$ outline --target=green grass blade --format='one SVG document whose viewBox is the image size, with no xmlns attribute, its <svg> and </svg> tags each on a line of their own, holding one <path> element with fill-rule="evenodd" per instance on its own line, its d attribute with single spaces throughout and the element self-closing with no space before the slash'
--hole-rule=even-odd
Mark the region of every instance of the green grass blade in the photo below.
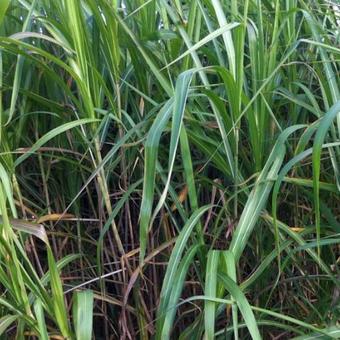
<svg viewBox="0 0 340 340">
<path fill-rule="evenodd" d="M 227 31 L 222 34 L 228 57 L 229 65 L 229 69 L 234 78 L 235 78 L 236 74 L 236 67 L 235 52 L 234 45 L 231 32 Z M 220 27 L 225 27 L 223 26 L 227 25 L 227 21 L 224 12 L 221 2 L 218 0 L 212 0 L 212 5 L 214 8 Z"/>
<path fill-rule="evenodd" d="M 259 216 L 267 200 L 273 185 L 272 181 L 277 175 L 280 169 L 285 153 L 285 149 L 284 144 L 289 136 L 296 131 L 306 126 L 300 125 L 296 125 L 288 128 L 281 133 L 271 153 L 263 170 L 258 178 L 257 182 L 248 199 L 245 207 L 241 215 L 238 225 L 234 234 L 230 245 L 230 249 L 234 254 L 236 263 L 238 261 Z"/>
<path fill-rule="evenodd" d="M 48 263 L 49 267 L 51 288 L 53 301 L 53 306 L 56 320 L 61 331 L 64 337 L 68 338 L 71 337 L 71 333 L 67 316 L 67 311 L 64 299 L 62 284 L 59 272 L 55 262 L 52 251 L 49 247 L 47 250 Z"/>
<path fill-rule="evenodd" d="M 177 149 L 180 138 L 180 132 L 181 132 L 186 103 L 188 96 L 189 88 L 195 69 L 190 70 L 186 71 L 179 76 L 177 81 L 175 90 L 174 99 L 172 119 L 170 142 L 169 150 L 168 173 L 167 180 L 163 191 L 161 195 L 158 203 L 154 211 L 152 221 L 156 215 L 159 211 L 163 205 L 167 195 L 170 183 L 174 165 L 176 156 Z"/>
<path fill-rule="evenodd" d="M 74 292 L 74 300 L 72 312 L 73 312 L 73 320 L 75 329 L 76 339 L 79 340 L 91 340 L 92 338 L 93 311 L 93 292 L 89 290 L 84 291 Z"/>
<path fill-rule="evenodd" d="M 319 197 L 320 185 L 319 178 L 320 180 L 320 174 L 321 152 L 323 143 L 326 136 L 333 121 L 340 113 L 340 101 L 339 101 L 331 107 L 331 108 L 325 115 L 321 121 L 316 134 L 313 147 L 313 154 L 312 158 L 313 166 L 313 183 L 314 193 L 315 215 L 315 221 L 317 237 L 318 241 L 320 241 L 320 236 L 321 232 L 320 221 L 321 218 L 320 213 L 320 201 Z M 320 257 L 320 249 L 318 249 L 318 253 Z"/>
<path fill-rule="evenodd" d="M 235 261 L 233 254 L 231 251 L 223 251 L 221 255 L 221 261 L 223 262 L 224 259 L 227 274 L 230 278 L 232 280 L 236 283 L 237 281 L 237 277 Z M 234 332 L 234 336 L 235 340 L 239 339 L 238 328 L 238 312 L 237 305 L 234 303 L 232 306 L 232 315 Z M 232 300 L 234 301 L 235 299 L 233 295 L 232 296 Z"/>
<path fill-rule="evenodd" d="M 3 0 L 2 2 L 1 0 L 0 7 L 0 25 L 1 25 L 4 18 L 7 10 L 11 2 L 11 0 Z"/>
<path fill-rule="evenodd" d="M 189 48 L 182 54 L 168 64 L 166 67 L 167 68 L 176 63 L 183 58 L 191 54 L 192 54 L 192 52 L 197 50 L 201 47 L 228 31 L 239 26 L 239 23 L 229 23 L 210 33 L 205 37 L 195 44 Z"/>
<path fill-rule="evenodd" d="M 216 297 L 217 285 L 217 271 L 220 258 L 220 252 L 216 250 L 210 250 L 208 253 L 205 281 L 205 287 L 204 291 L 206 296 L 212 297 Z M 216 322 L 215 314 L 216 306 L 215 302 L 211 301 L 205 301 L 204 315 L 205 329 L 205 338 L 208 340 L 213 340 L 215 332 L 215 320 Z"/>
<path fill-rule="evenodd" d="M 254 314 L 248 301 L 243 293 L 239 287 L 235 283 L 231 278 L 223 274 L 219 274 L 219 279 L 222 281 L 226 288 L 231 294 L 235 300 L 244 319 L 252 339 L 262 339 L 256 321 Z"/>
<path fill-rule="evenodd" d="M 140 211 L 140 245 L 141 249 L 140 254 L 141 261 L 145 256 L 147 241 L 147 236 L 149 229 L 149 224 L 151 216 L 155 183 L 156 171 L 156 164 L 160 137 L 164 129 L 170 118 L 173 104 L 172 101 L 168 101 L 164 106 L 157 116 L 151 128 L 146 141 L 145 148 L 144 182 L 142 201 Z"/>
<path fill-rule="evenodd" d="M 16 315 L 9 315 L 1 317 L 0 322 L 0 335 L 2 336 L 10 325 L 14 323 L 18 318 L 18 316 Z"/>
<path fill-rule="evenodd" d="M 184 281 L 188 271 L 190 265 L 192 265 L 192 262 L 200 246 L 201 245 L 194 245 L 187 251 L 182 260 L 179 266 L 174 280 L 174 284 L 172 288 L 171 292 L 169 296 L 168 309 L 162 325 L 161 324 L 162 329 L 161 334 L 161 339 L 170 339 L 171 331 L 176 314 L 177 310 L 177 304 L 179 300 L 181 293 L 184 288 Z"/>
<path fill-rule="evenodd" d="M 37 141 L 35 143 L 28 152 L 25 153 L 21 156 L 14 162 L 14 166 L 16 167 L 29 157 L 31 155 L 34 153 L 41 147 L 49 141 L 55 137 L 71 129 L 82 125 L 87 124 L 93 123 L 98 121 L 97 119 L 85 118 L 86 119 L 82 119 L 66 123 L 53 129 L 47 133 L 43 136 Z"/>
<path fill-rule="evenodd" d="M 34 304 L 34 309 L 36 318 L 38 323 L 39 331 L 39 338 L 43 340 L 48 340 L 49 338 L 46 325 L 44 314 L 44 312 L 41 300 L 37 299 Z"/>
<path fill-rule="evenodd" d="M 156 331 L 157 329 L 156 339 L 161 339 L 161 331 L 163 322 L 168 306 L 171 293 L 176 275 L 177 270 L 181 260 L 182 255 L 192 232 L 201 217 L 210 207 L 210 205 L 206 206 L 203 206 L 193 213 L 181 231 L 177 239 L 175 246 L 172 251 L 168 264 L 164 279 L 162 288 L 160 296 L 160 301 L 157 314 Z"/>
<path fill-rule="evenodd" d="M 23 58 L 20 54 L 17 59 L 17 63 L 15 71 L 11 100 L 9 112 L 9 116 L 5 125 L 7 125 L 11 120 L 14 114 L 16 107 L 19 90 L 23 71 L 23 66 L 24 60 Z M 34 0 L 32 3 L 28 13 L 27 17 L 23 26 L 23 31 L 30 30 L 30 29 L 32 22 L 32 14 L 38 0 Z"/>
</svg>

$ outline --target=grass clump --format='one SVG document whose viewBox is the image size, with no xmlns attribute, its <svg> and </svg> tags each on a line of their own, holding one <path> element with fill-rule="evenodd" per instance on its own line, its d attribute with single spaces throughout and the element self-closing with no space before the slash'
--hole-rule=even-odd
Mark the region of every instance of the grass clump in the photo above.
<svg viewBox="0 0 340 340">
<path fill-rule="evenodd" d="M 340 7 L 334 2 L 292 0 L 286 1 L 248 1 L 194 0 L 190 1 L 140 0 L 119 1 L 97 0 L 5 0 L 0 3 L 0 254 L 0 335 L 6 338 L 73 339 L 219 339 L 340 338 L 339 324 L 340 142 L 339 37 Z"/>
</svg>

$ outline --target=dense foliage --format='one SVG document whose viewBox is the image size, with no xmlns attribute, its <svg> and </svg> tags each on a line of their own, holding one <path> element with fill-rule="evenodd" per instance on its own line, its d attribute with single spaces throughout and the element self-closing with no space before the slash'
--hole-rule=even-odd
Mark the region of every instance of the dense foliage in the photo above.
<svg viewBox="0 0 340 340">
<path fill-rule="evenodd" d="M 7 339 L 175 339 L 287 339 L 340 338 L 340 299 L 339 261 L 340 221 L 340 10 L 335 0 L 172 0 L 1 0 L 0 8 L 0 334 Z"/>
</svg>

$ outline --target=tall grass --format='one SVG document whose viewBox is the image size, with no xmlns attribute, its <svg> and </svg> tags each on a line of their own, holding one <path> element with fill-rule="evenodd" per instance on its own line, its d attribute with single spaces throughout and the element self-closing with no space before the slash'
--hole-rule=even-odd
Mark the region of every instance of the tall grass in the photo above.
<svg viewBox="0 0 340 340">
<path fill-rule="evenodd" d="M 0 5 L 0 263 L 0 335 L 5 338 L 74 339 L 218 339 L 339 338 L 340 300 L 339 260 L 340 172 L 340 10 L 336 2 L 291 0 L 251 1 L 80 0 L 1 0 Z"/>
</svg>

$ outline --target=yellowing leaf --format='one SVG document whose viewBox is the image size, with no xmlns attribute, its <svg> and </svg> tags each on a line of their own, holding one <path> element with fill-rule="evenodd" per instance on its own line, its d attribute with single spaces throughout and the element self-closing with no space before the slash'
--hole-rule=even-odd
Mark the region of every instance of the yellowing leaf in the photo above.
<svg viewBox="0 0 340 340">
<path fill-rule="evenodd" d="M 37 223 L 43 223 L 49 221 L 54 221 L 63 220 L 71 218 L 75 218 L 75 216 L 71 214 L 65 214 L 53 213 L 55 214 L 50 214 L 42 216 L 39 219 L 38 217 Z"/>
</svg>

